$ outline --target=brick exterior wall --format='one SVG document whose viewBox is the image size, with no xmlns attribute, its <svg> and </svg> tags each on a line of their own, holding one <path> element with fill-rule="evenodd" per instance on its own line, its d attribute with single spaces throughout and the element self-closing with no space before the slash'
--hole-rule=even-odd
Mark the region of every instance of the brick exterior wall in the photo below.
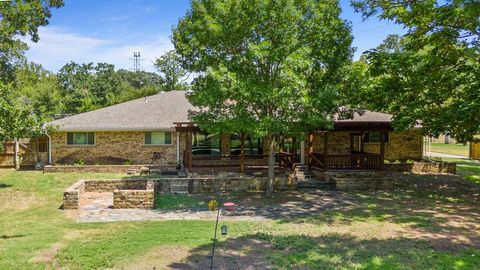
<svg viewBox="0 0 480 270">
<path fill-rule="evenodd" d="M 390 138 L 389 142 L 385 144 L 385 159 L 394 161 L 395 160 L 399 160 L 403 161 L 411 159 L 412 160 L 421 160 L 423 152 L 423 137 L 420 129 L 415 129 L 401 132 L 390 132 L 389 134 Z M 380 153 L 380 143 L 365 143 L 365 151 L 371 153 Z"/>
<path fill-rule="evenodd" d="M 400 132 L 389 132 L 389 142 L 385 143 L 385 160 L 419 160 L 422 158 L 423 148 L 422 144 L 423 142 L 423 138 L 420 130 L 418 129 L 411 130 Z M 350 154 L 350 132 L 330 132 L 328 140 L 328 153 L 333 155 L 338 154 Z M 314 152 L 318 152 L 323 153 L 324 143 L 324 137 L 323 133 L 315 133 L 314 135 L 313 144 Z M 364 152 L 373 153 L 380 154 L 380 143 L 364 143 Z M 308 159 L 308 143 L 305 144 L 306 161 Z M 354 147 L 358 149 L 359 142 L 355 139 L 354 143 Z"/>
<path fill-rule="evenodd" d="M 172 144 L 156 146 L 144 144 L 144 132 L 140 131 L 110 132 L 101 132 L 95 132 L 95 145 L 75 146 L 67 145 L 66 140 L 67 132 L 58 132 L 51 135 L 52 141 L 52 163 L 71 164 L 79 160 L 83 160 L 88 164 L 94 164 L 98 163 L 105 164 L 121 164 L 127 160 L 134 164 L 155 164 L 176 163 L 176 132 L 172 132 Z M 160 159 L 153 159 L 154 152 L 160 153 Z"/>
</svg>

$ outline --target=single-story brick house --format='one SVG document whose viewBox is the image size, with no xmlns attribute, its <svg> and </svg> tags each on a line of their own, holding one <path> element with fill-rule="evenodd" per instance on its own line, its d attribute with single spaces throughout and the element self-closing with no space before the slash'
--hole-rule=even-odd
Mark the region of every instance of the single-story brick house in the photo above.
<svg viewBox="0 0 480 270">
<path fill-rule="evenodd" d="M 48 135 L 49 139 L 49 164 L 69 164 L 81 161 L 87 164 L 181 164 L 192 171 L 208 167 L 238 168 L 240 158 L 245 166 L 258 166 L 266 164 L 266 144 L 265 140 L 247 135 L 243 136 L 236 134 L 205 134 L 193 123 L 189 119 L 189 110 L 196 110 L 187 100 L 185 91 L 170 91 L 104 108 L 56 120 L 49 123 L 57 127 L 56 131 Z M 357 114 L 351 119 L 335 121 L 333 130 L 327 132 L 321 131 L 313 131 L 300 138 L 289 138 L 284 141 L 278 158 L 287 157 L 292 161 L 307 163 L 326 168 L 362 168 L 379 169 L 384 160 L 418 160 L 422 158 L 422 137 L 421 130 L 417 128 L 402 132 L 394 132 L 390 126 L 392 115 L 367 111 L 361 115 Z M 242 141 L 244 146 L 244 156 L 240 157 Z"/>
</svg>

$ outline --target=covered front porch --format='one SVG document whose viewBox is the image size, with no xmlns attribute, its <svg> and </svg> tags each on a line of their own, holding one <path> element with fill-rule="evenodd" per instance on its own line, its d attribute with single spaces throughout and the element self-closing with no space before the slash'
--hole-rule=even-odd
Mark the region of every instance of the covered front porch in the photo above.
<svg viewBox="0 0 480 270">
<path fill-rule="evenodd" d="M 175 128 L 184 144 L 179 144 L 179 162 L 189 173 L 214 173 L 227 172 L 250 173 L 265 171 L 268 169 L 268 157 L 266 150 L 268 146 L 268 142 L 263 138 L 252 137 L 246 134 L 204 134 L 194 123 L 188 122 L 183 122 L 179 123 L 175 123 Z M 300 158 L 299 143 L 294 139 L 290 139 L 289 147 L 282 151 L 276 152 L 275 167 L 275 172 L 281 172 L 290 171 L 293 164 L 297 162 Z"/>
<path fill-rule="evenodd" d="M 296 164 L 304 164 L 311 168 L 322 171 L 331 170 L 383 170 L 385 157 L 385 145 L 388 141 L 388 134 L 391 129 L 389 122 L 363 122 L 339 121 L 334 124 L 334 129 L 330 131 L 321 131 L 309 132 L 305 137 L 295 138 L 286 138 L 281 141 L 279 150 L 276 154 L 275 165 L 275 171 L 291 171 Z M 194 123 L 189 122 L 175 123 L 176 130 L 183 139 L 184 145 L 179 150 L 179 162 L 189 173 L 247 172 L 266 171 L 268 167 L 268 157 L 265 153 L 269 143 L 260 138 L 252 138 L 245 134 L 233 135 L 224 134 L 216 135 L 201 134 L 201 139 L 197 138 L 201 131 Z M 203 140 L 203 144 L 197 141 Z"/>
<path fill-rule="evenodd" d="M 308 133 L 308 167 L 323 170 L 383 170 L 385 161 L 385 147 L 389 140 L 390 123 L 386 122 L 336 121 L 332 131 L 312 132 Z"/>
</svg>

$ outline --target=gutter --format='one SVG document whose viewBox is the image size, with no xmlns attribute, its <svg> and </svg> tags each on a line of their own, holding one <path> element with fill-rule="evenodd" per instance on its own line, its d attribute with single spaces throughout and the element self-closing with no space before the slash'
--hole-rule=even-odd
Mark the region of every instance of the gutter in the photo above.
<svg viewBox="0 0 480 270">
<path fill-rule="evenodd" d="M 179 132 L 176 132 L 176 159 L 178 165 L 180 162 L 180 147 Z"/>
</svg>

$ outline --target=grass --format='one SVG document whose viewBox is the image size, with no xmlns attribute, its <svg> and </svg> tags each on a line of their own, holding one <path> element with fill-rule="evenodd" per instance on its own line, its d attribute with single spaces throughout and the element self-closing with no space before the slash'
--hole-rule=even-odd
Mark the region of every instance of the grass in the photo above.
<svg viewBox="0 0 480 270">
<path fill-rule="evenodd" d="M 454 162 L 457 164 L 457 173 L 465 178 L 465 179 L 477 184 L 480 184 L 480 162 L 475 160 L 462 159 L 454 158 L 442 158 L 443 161 Z"/>
<path fill-rule="evenodd" d="M 174 210 L 179 209 L 200 209 L 205 210 L 207 209 L 207 205 L 206 201 L 201 199 L 199 196 L 179 194 L 157 194 L 155 198 L 155 209 L 161 209 L 166 210 L 170 209 Z"/>
<path fill-rule="evenodd" d="M 469 151 L 468 145 L 458 144 L 449 144 L 435 143 L 431 143 L 431 152 L 434 152 L 447 154 L 456 155 L 468 157 Z"/>
<path fill-rule="evenodd" d="M 402 185 L 396 191 L 358 191 L 346 193 L 358 202 L 349 207 L 333 210 L 324 210 L 307 218 L 261 222 L 220 222 L 229 226 L 229 235 L 220 237 L 216 262 L 226 269 L 255 264 L 257 269 L 267 268 L 288 269 L 480 269 L 480 233 L 477 229 L 462 230 L 478 226 L 479 201 L 473 196 L 479 192 L 459 182 L 458 186 L 451 186 L 459 180 L 452 180 L 451 176 L 440 177 L 418 176 L 400 181 Z M 145 269 L 157 268 L 206 269 L 209 265 L 207 256 L 210 252 L 214 221 L 156 221 L 100 223 L 78 223 L 63 211 L 58 209 L 62 201 L 62 191 L 77 180 L 87 178 L 119 178 L 123 175 L 111 174 L 44 174 L 37 172 L 0 171 L 0 269 L 136 269 L 137 265 L 143 264 Z M 181 195 L 161 195 L 156 203 L 160 209 L 199 208 L 207 207 L 200 197 Z M 467 162 L 459 164 L 459 172 L 466 176 L 480 176 L 480 169 L 477 165 Z M 281 203 L 284 194 L 279 194 L 273 199 L 266 200 L 255 197 L 258 204 Z M 467 239 L 463 245 L 457 239 Z"/>
</svg>

